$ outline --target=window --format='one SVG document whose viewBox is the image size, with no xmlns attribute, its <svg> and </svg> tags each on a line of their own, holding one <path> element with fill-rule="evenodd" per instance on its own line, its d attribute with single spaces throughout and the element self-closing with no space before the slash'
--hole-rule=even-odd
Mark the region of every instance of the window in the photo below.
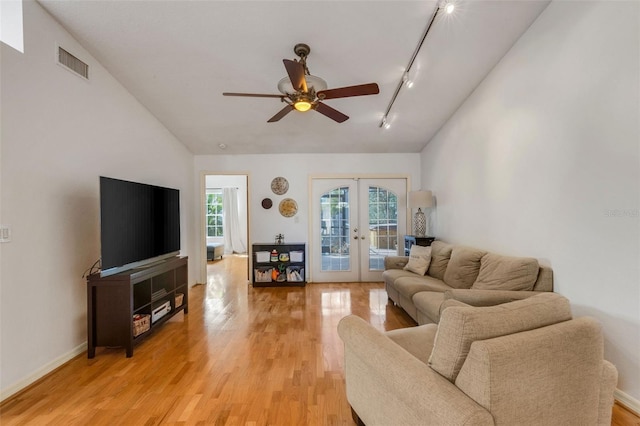
<svg viewBox="0 0 640 426">
<path fill-rule="evenodd" d="M 321 196 L 320 203 L 321 210 L 320 215 L 321 229 L 322 271 L 346 271 L 350 270 L 350 264 L 349 249 L 350 251 L 349 231 L 350 227 L 349 222 L 349 187 L 341 187 L 325 193 Z"/>
<path fill-rule="evenodd" d="M 218 189 L 219 190 L 208 190 L 207 193 L 207 237 L 223 237 L 223 200 L 222 191 Z"/>
</svg>

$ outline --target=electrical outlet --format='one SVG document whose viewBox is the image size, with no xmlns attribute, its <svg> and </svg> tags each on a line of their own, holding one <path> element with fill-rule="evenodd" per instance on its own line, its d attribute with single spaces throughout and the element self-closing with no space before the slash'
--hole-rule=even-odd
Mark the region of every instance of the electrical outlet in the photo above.
<svg viewBox="0 0 640 426">
<path fill-rule="evenodd" d="M 11 229 L 9 225 L 0 225 L 0 243 L 4 243 L 12 241 L 11 240 Z"/>
</svg>

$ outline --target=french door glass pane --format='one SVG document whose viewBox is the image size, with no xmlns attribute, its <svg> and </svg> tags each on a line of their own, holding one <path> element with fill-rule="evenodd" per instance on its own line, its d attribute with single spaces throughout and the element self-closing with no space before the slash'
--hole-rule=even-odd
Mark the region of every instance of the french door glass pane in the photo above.
<svg viewBox="0 0 640 426">
<path fill-rule="evenodd" d="M 350 231 L 349 214 L 349 187 L 341 187 L 325 193 L 321 196 L 320 203 L 320 222 L 321 226 L 320 232 L 322 259 L 321 271 L 347 271 L 351 269 L 349 252 L 350 248 L 349 231 Z"/>
<path fill-rule="evenodd" d="M 394 256 L 397 252 L 397 196 L 392 192 L 380 187 L 374 186 L 369 186 L 369 232 L 370 236 L 369 253 L 369 270 L 384 270 L 384 256 Z"/>
</svg>

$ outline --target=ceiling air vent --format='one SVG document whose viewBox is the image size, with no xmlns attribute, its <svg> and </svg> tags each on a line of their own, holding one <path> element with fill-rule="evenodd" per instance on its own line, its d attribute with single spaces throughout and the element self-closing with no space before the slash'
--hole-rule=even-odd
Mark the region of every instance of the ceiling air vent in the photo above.
<svg viewBox="0 0 640 426">
<path fill-rule="evenodd" d="M 89 66 L 85 63 L 61 47 L 58 46 L 58 56 L 57 54 L 58 63 L 72 71 L 82 77 L 88 80 L 88 70 Z"/>
</svg>

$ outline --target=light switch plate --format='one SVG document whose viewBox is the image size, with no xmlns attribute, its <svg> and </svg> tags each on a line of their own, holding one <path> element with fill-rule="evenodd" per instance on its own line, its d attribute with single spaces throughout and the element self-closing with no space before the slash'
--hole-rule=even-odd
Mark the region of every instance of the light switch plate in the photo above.
<svg viewBox="0 0 640 426">
<path fill-rule="evenodd" d="M 0 243 L 4 243 L 12 241 L 11 240 L 11 229 L 9 225 L 0 225 Z"/>
</svg>

